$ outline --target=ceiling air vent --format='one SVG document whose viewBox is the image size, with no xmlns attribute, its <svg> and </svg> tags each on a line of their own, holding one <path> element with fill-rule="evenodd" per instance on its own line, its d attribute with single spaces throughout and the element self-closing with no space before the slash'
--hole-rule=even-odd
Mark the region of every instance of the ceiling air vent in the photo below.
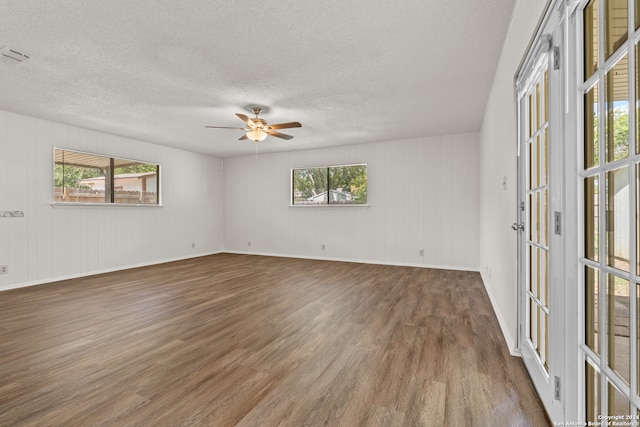
<svg viewBox="0 0 640 427">
<path fill-rule="evenodd" d="M 4 48 L 0 49 L 0 62 L 16 65 L 18 65 L 31 58 L 29 56 L 23 53 L 5 46 Z"/>
</svg>

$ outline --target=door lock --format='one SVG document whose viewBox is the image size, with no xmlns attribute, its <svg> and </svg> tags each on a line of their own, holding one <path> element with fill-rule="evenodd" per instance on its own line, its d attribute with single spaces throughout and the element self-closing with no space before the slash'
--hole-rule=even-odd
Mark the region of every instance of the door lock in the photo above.
<svg viewBox="0 0 640 427">
<path fill-rule="evenodd" d="M 522 223 L 513 223 L 512 225 L 512 229 L 515 231 L 519 231 L 517 230 L 524 231 L 525 228 L 524 223 L 525 222 L 520 222 Z"/>
</svg>

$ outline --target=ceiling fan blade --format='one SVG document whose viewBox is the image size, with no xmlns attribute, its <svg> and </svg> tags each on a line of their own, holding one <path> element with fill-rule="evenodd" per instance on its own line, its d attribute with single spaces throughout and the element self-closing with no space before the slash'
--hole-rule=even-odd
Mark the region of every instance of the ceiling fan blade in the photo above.
<svg viewBox="0 0 640 427">
<path fill-rule="evenodd" d="M 291 128 L 302 127 L 302 125 L 298 122 L 287 122 L 289 123 L 284 123 L 269 125 L 268 124 L 267 129 L 280 129 Z"/>
<path fill-rule="evenodd" d="M 244 128 L 234 127 L 215 126 L 214 126 L 205 126 L 205 128 L 211 128 L 228 129 L 236 129 L 245 130 Z"/>
<path fill-rule="evenodd" d="M 236 116 L 246 123 L 246 124 L 251 128 L 255 127 L 255 123 L 247 116 L 243 114 L 237 113 L 236 112 Z"/>
<path fill-rule="evenodd" d="M 284 134 L 281 133 L 273 130 L 268 129 L 264 132 L 271 136 L 277 137 L 282 139 L 289 140 L 293 138 L 293 136 Z"/>
<path fill-rule="evenodd" d="M 244 140 L 248 139 L 247 135 L 245 133 L 243 136 L 238 139 L 239 140 Z"/>
</svg>

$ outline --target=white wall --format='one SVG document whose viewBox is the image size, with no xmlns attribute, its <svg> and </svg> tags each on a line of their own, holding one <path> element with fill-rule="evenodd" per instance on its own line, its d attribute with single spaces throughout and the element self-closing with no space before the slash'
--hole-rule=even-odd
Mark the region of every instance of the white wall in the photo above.
<svg viewBox="0 0 640 427">
<path fill-rule="evenodd" d="M 397 264 L 478 269 L 478 235 L 479 186 L 478 133 L 471 133 L 396 142 L 376 143 L 224 159 L 225 250 L 239 252 Z M 364 162 L 368 164 L 368 208 L 352 207 L 323 207 L 290 208 L 290 168 L 321 166 Z M 424 256 L 419 255 L 420 248 L 425 250 Z"/>
<path fill-rule="evenodd" d="M 0 265 L 9 265 L 9 275 L 0 275 L 0 290 L 67 277 L 193 256 L 221 251 L 223 246 L 223 183 L 222 160 L 216 158 L 47 121 L 0 110 L 0 211 L 24 211 L 24 218 L 0 218 Z M 163 207 L 52 207 L 53 146 L 152 162 L 161 164 L 161 198 Z"/>
<path fill-rule="evenodd" d="M 547 0 L 521 0 L 517 2 L 485 112 L 480 139 L 480 170 L 481 188 L 480 217 L 480 258 L 479 263 L 484 282 L 499 320 L 509 347 L 513 353 L 517 343 L 517 234 L 511 230 L 511 224 L 517 220 L 517 129 L 514 78 L 546 5 Z M 503 189 L 502 181 L 507 175 L 507 190 Z"/>
</svg>

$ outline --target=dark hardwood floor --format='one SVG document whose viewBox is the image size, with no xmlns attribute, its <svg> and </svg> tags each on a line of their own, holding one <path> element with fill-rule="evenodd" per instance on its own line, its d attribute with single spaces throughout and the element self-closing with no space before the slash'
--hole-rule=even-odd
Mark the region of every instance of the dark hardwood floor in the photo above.
<svg viewBox="0 0 640 427">
<path fill-rule="evenodd" d="M 14 290 L 0 292 L 0 426 L 363 426 L 545 426 L 549 423 L 520 359 L 510 356 L 478 273 L 297 259 L 223 254 Z"/>
</svg>

